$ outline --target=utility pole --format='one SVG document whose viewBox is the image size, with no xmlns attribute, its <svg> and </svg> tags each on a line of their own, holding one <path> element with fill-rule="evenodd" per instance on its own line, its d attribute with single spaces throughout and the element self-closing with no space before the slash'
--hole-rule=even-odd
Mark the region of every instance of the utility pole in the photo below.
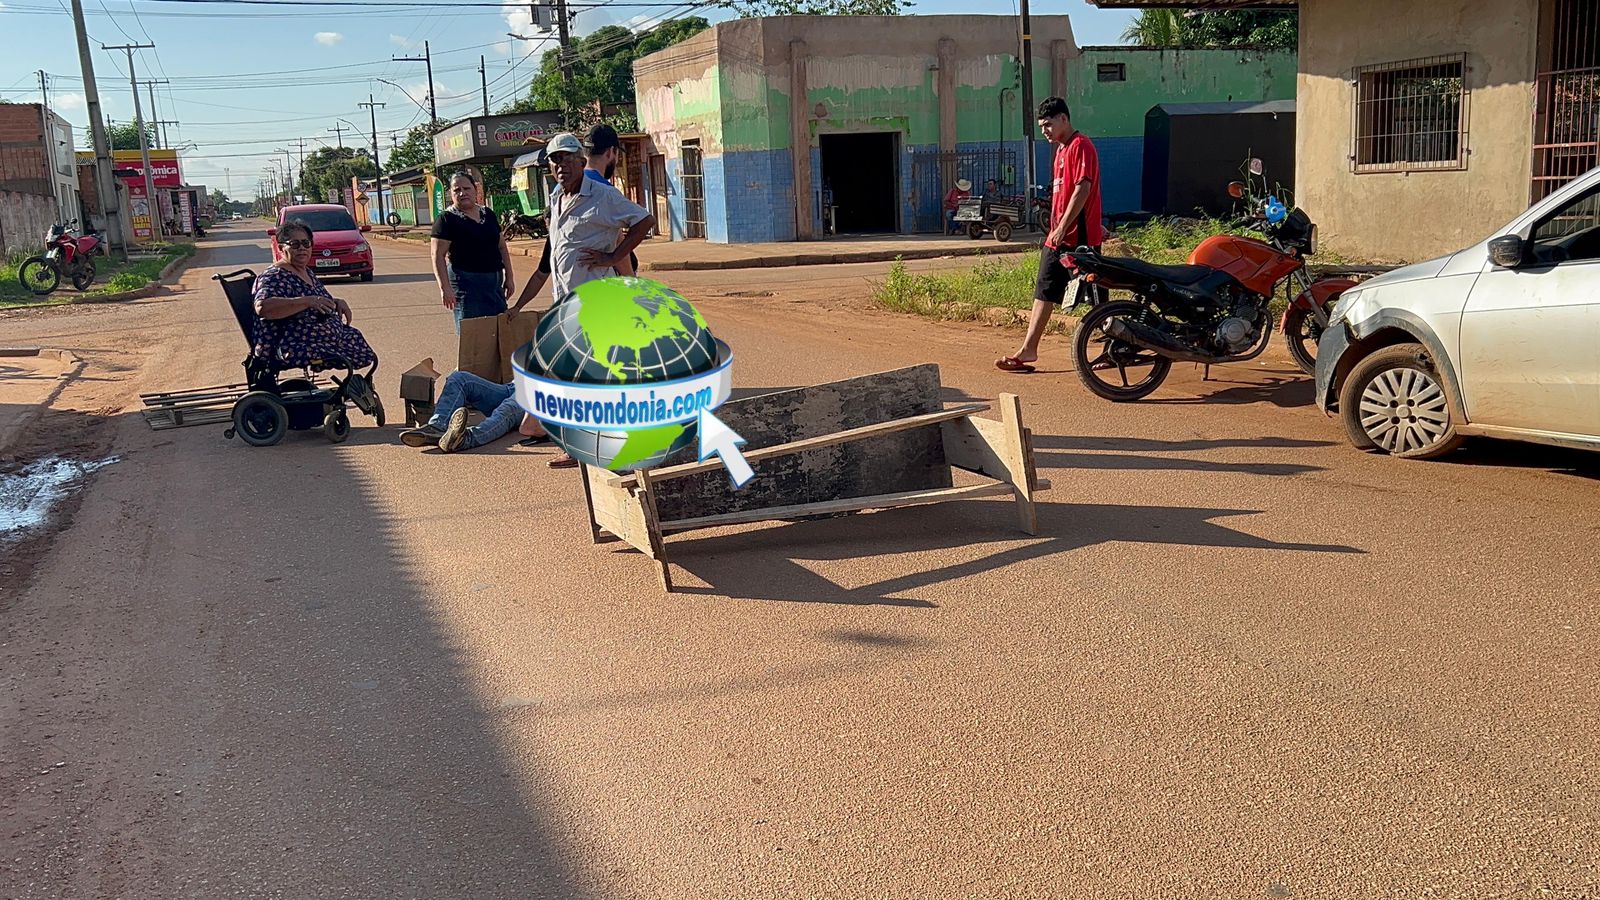
<svg viewBox="0 0 1600 900">
<path fill-rule="evenodd" d="M 336 123 L 335 127 L 326 130 L 336 132 L 336 139 L 340 150 L 343 150 L 342 137 L 342 130 L 349 130 L 342 121 Z"/>
<path fill-rule="evenodd" d="M 305 137 L 298 138 L 299 148 L 299 165 L 301 176 L 301 180 L 304 180 L 304 147 Z M 307 197 L 308 202 L 321 202 L 320 198 L 315 198 Z"/>
<path fill-rule="evenodd" d="M 154 189 L 149 150 L 149 142 L 142 114 L 133 56 L 135 49 L 154 49 L 154 43 L 150 44 L 130 44 L 114 46 L 101 45 L 103 50 L 124 50 L 127 54 L 130 81 L 133 97 L 135 124 L 139 139 L 144 177 L 146 198 L 149 205 L 150 224 L 152 237 L 160 234 L 160 205 Z"/>
<path fill-rule="evenodd" d="M 165 126 L 181 124 L 176 120 L 153 120 L 150 124 L 158 127 L 160 132 L 159 137 L 162 144 L 163 148 L 170 148 L 170 143 Z"/>
<path fill-rule="evenodd" d="M 232 201 L 231 178 L 231 174 L 229 168 L 225 167 L 224 169 L 225 177 L 225 192 L 229 197 Z"/>
<path fill-rule="evenodd" d="M 569 28 L 569 19 L 566 0 L 554 0 L 559 41 L 560 47 L 559 54 L 563 83 L 570 83 L 572 78 L 571 61 L 569 54 L 570 35 Z"/>
<path fill-rule="evenodd" d="M 373 96 L 369 92 L 369 101 L 358 105 L 369 109 L 371 124 L 371 133 L 372 155 L 376 173 L 376 192 L 378 196 L 379 220 L 380 224 L 386 221 L 386 217 L 382 192 L 382 167 L 379 158 L 379 148 L 375 118 L 375 109 L 386 104 L 373 102 Z"/>
<path fill-rule="evenodd" d="M 151 124 L 161 129 L 159 138 L 163 148 L 170 147 L 170 143 L 166 136 L 163 126 L 167 124 L 179 124 L 175 121 L 167 122 L 161 120 L 157 108 L 154 90 L 154 85 L 170 83 L 167 79 L 152 79 L 141 82 L 147 86 L 150 103 Z"/>
<path fill-rule="evenodd" d="M 1022 87 L 1023 125 L 1025 137 L 1025 196 L 1026 208 L 1031 210 L 1036 180 L 1035 167 L 1035 134 L 1037 129 L 1033 90 L 1032 43 L 1031 27 L 1028 0 L 1020 0 L 1020 63 Z"/>
<path fill-rule="evenodd" d="M 485 57 L 480 54 L 480 78 L 482 93 L 482 101 L 483 115 L 487 117 L 490 113 L 489 106 L 489 96 L 487 88 Z"/>
<path fill-rule="evenodd" d="M 41 91 L 41 104 L 42 134 L 44 139 L 45 161 L 48 172 L 52 195 L 56 201 L 58 221 L 66 221 L 72 218 L 56 187 L 58 175 L 55 162 L 55 149 L 56 137 L 51 118 L 48 98 L 47 73 L 42 69 L 37 72 Z"/>
<path fill-rule="evenodd" d="M 430 123 L 436 133 L 438 120 L 437 113 L 435 92 L 431 64 L 431 51 L 428 41 L 424 41 L 425 52 L 423 57 L 392 57 L 392 61 L 422 62 L 426 63 L 429 89 L 428 93 L 429 97 Z"/>
</svg>

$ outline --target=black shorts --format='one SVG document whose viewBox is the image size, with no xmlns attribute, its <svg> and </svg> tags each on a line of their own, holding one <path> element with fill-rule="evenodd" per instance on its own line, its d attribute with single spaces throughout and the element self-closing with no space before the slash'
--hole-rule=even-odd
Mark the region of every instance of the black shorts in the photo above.
<svg viewBox="0 0 1600 900">
<path fill-rule="evenodd" d="M 1034 296 L 1035 300 L 1043 300 L 1059 306 L 1070 296 L 1073 301 L 1071 305 L 1077 305 L 1077 294 L 1087 285 L 1079 279 L 1075 270 L 1067 268 L 1061 261 L 1062 250 L 1041 246 L 1040 262 L 1036 278 Z M 1069 287 L 1073 289 L 1069 295 Z"/>
</svg>

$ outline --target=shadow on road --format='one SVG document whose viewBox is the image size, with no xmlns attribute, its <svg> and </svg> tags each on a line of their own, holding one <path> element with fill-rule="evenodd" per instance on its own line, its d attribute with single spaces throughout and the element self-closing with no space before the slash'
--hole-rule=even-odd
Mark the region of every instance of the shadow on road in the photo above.
<svg viewBox="0 0 1600 900">
<path fill-rule="evenodd" d="M 1271 377 L 1269 381 L 1238 383 L 1214 372 L 1211 380 L 1195 386 L 1194 390 L 1205 390 L 1219 384 L 1235 384 L 1195 397 L 1153 397 L 1137 402 L 1164 405 L 1226 405 L 1270 403 L 1281 408 L 1292 408 L 1312 405 L 1315 398 L 1314 383 L 1308 377 Z"/>
<path fill-rule="evenodd" d="M 935 608 L 931 600 L 894 596 L 908 592 L 951 595 L 947 583 L 1022 562 L 1111 542 L 1343 554 L 1365 552 L 1345 545 L 1274 541 L 1217 524 L 1216 519 L 1257 514 L 1258 510 L 1080 504 L 1045 502 L 1037 504 L 1042 536 L 1031 537 L 1015 531 L 1014 507 L 1010 501 L 957 503 L 874 512 L 715 536 L 668 538 L 667 557 L 711 587 L 684 586 L 680 591 L 746 599 Z M 908 554 L 909 566 L 924 565 L 928 553 L 994 546 L 994 550 L 972 559 L 854 586 L 839 585 L 811 571 L 797 561 L 846 561 L 863 557 Z"/>
<path fill-rule="evenodd" d="M 1481 438 L 1469 440 L 1460 450 L 1432 462 L 1477 467 L 1502 467 L 1522 469 L 1543 469 L 1555 473 L 1600 480 L 1600 453 L 1529 443 Z"/>
</svg>

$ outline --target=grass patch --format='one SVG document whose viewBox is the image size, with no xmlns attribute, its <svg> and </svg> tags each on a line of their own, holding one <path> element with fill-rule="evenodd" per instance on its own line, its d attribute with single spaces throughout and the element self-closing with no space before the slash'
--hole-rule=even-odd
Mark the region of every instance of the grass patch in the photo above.
<svg viewBox="0 0 1600 900">
<path fill-rule="evenodd" d="M 873 300 L 884 308 L 934 319 L 969 321 L 983 319 L 985 308 L 1031 309 L 1034 278 L 1039 262 L 1039 251 L 986 258 L 971 269 L 930 273 L 911 273 L 898 258 L 884 281 L 874 284 Z M 1244 233 L 1220 219 L 1158 218 L 1141 225 L 1124 227 L 1109 233 L 1105 249 L 1108 254 L 1133 256 L 1161 266 L 1183 264 L 1197 245 L 1213 235 Z M 1325 264 L 1348 264 L 1356 261 L 1335 254 L 1319 253 L 1313 261 Z M 1288 302 L 1281 295 L 1272 299 L 1272 315 L 1279 315 Z M 1124 292 L 1113 292 L 1114 299 Z"/>
<path fill-rule="evenodd" d="M 140 289 L 157 278 L 160 272 L 175 259 L 192 255 L 196 250 L 193 243 L 176 242 L 158 246 L 160 255 L 143 258 L 133 258 L 120 265 L 113 264 L 109 257 L 96 259 L 97 273 L 95 284 L 81 294 L 65 282 L 54 293 L 41 297 L 33 294 L 21 285 L 18 273 L 19 264 L 27 258 L 27 254 L 15 255 L 0 265 L 0 308 L 58 305 Z"/>
</svg>

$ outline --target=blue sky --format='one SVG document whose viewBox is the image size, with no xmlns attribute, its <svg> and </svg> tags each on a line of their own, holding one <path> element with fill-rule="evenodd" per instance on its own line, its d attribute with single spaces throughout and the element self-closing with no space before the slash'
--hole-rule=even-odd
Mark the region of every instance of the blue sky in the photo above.
<svg viewBox="0 0 1600 900">
<path fill-rule="evenodd" d="M 415 101 L 426 102 L 427 80 L 423 64 L 389 61 L 392 55 L 420 55 L 424 39 L 431 44 L 440 118 L 457 118 L 480 110 L 478 59 L 485 56 L 492 109 L 525 89 L 547 44 L 512 41 L 505 32 L 529 33 L 527 6 L 438 8 L 406 11 L 304 8 L 288 11 L 257 5 L 225 5 L 119 0 L 83 0 L 104 114 L 119 122 L 133 119 L 125 53 L 100 51 L 99 44 L 156 43 L 134 56 L 138 77 L 169 80 L 155 89 L 159 118 L 182 123 L 168 129 L 172 144 L 195 143 L 183 156 L 186 179 L 220 189 L 231 183 L 231 196 L 249 198 L 276 148 L 298 150 L 303 136 L 307 151 L 341 139 L 332 130 L 342 119 L 361 128 L 361 137 L 344 130 L 343 143 L 369 143 L 369 116 L 357 103 L 375 94 L 380 142 L 387 152 L 391 132 L 402 132 L 426 117 Z M 66 0 L 0 0 L 0 98 L 21 103 L 39 100 L 37 70 L 49 72 L 52 107 L 76 125 L 79 150 L 88 148 L 80 68 Z M 1098 10 L 1083 0 L 1034 0 L 1034 15 L 1070 14 L 1079 45 L 1116 43 L 1131 14 Z M 647 25 L 668 16 L 693 13 L 718 21 L 728 13 L 617 0 L 609 7 L 577 10 L 576 28 L 581 34 L 612 23 Z M 974 0 L 917 0 L 913 14 L 972 12 Z M 1014 0 L 990 0 L 996 13 L 1014 14 Z M 148 88 L 140 89 L 148 120 Z"/>
</svg>

